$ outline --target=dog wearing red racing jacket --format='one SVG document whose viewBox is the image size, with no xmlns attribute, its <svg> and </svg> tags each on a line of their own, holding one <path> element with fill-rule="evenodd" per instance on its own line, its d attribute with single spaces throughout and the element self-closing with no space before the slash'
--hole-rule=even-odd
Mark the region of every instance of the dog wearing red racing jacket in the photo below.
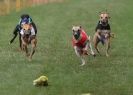
<svg viewBox="0 0 133 95">
<path fill-rule="evenodd" d="M 86 64 L 85 63 L 84 55 L 89 55 L 88 49 L 90 49 L 91 53 L 90 54 L 94 56 L 95 56 L 95 53 L 93 51 L 90 40 L 90 36 L 88 36 L 82 28 L 81 26 L 73 26 L 72 29 L 73 37 L 72 38 L 72 42 L 75 52 L 78 57 L 80 57 L 80 58 L 82 62 L 81 66 L 82 64 L 82 66 Z"/>
</svg>

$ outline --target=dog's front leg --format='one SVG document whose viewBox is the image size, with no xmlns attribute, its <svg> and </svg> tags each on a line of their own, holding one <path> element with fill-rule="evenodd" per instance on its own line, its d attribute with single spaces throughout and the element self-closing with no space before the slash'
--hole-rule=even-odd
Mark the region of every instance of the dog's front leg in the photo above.
<svg viewBox="0 0 133 95">
<path fill-rule="evenodd" d="M 98 44 L 100 41 L 97 35 L 97 33 L 95 33 L 93 38 L 94 46 L 97 52 L 100 54 L 99 47 L 98 49 Z"/>
<path fill-rule="evenodd" d="M 30 61 L 32 60 L 32 57 L 35 52 L 37 41 L 36 37 L 35 40 L 34 38 L 31 42 L 32 48 L 29 58 L 29 62 Z"/>
<path fill-rule="evenodd" d="M 101 35 L 101 30 L 98 29 L 95 34 L 98 38 L 100 40 L 102 40 Z"/>
<path fill-rule="evenodd" d="M 109 53 L 110 43 L 110 39 L 109 37 L 106 41 L 106 56 L 109 57 Z"/>
<path fill-rule="evenodd" d="M 25 42 L 23 36 L 21 36 L 22 46 L 24 47 L 22 47 L 24 51 L 25 52 L 27 57 L 29 56 L 28 53 L 27 43 Z"/>
<path fill-rule="evenodd" d="M 81 49 L 76 46 L 74 46 L 74 49 L 77 56 L 80 57 L 80 58 L 82 62 L 81 66 L 85 65 L 85 61 L 81 52 Z"/>
<path fill-rule="evenodd" d="M 23 48 L 25 52 L 25 54 L 28 58 L 28 55 L 29 57 L 28 50 L 26 43 L 23 43 Z"/>
</svg>

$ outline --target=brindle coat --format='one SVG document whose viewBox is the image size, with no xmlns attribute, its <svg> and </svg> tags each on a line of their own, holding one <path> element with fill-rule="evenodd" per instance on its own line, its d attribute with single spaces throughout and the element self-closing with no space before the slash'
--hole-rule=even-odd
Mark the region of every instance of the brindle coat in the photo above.
<svg viewBox="0 0 133 95">
<path fill-rule="evenodd" d="M 29 61 L 33 60 L 32 59 L 32 57 L 35 52 L 36 47 L 37 43 L 37 40 L 36 35 L 30 35 L 30 32 L 26 31 L 24 31 L 24 35 L 22 36 L 21 37 L 22 43 L 22 47 L 25 52 L 27 57 L 29 57 Z M 30 43 L 32 48 L 30 53 L 29 55 L 28 49 L 28 45 L 30 45 Z"/>
<path fill-rule="evenodd" d="M 106 47 L 106 54 L 107 58 L 109 55 L 108 50 L 109 52 L 110 44 L 110 38 L 113 37 L 114 34 L 111 33 L 111 29 L 109 23 L 108 22 L 109 18 L 110 18 L 108 13 L 106 12 L 102 12 L 101 14 L 100 12 L 100 17 L 97 27 L 96 25 L 96 30 L 94 31 L 96 31 L 94 35 L 93 42 L 94 40 L 94 46 L 97 52 L 100 54 L 100 52 L 98 46 L 99 42 L 100 42 L 104 45 L 105 43 Z"/>
</svg>

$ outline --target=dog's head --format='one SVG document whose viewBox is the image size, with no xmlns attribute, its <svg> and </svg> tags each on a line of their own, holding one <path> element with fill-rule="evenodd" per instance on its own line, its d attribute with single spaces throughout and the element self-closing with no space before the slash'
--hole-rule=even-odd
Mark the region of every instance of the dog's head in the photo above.
<svg viewBox="0 0 133 95">
<path fill-rule="evenodd" d="M 100 12 L 99 18 L 100 16 L 100 22 L 104 25 L 106 25 L 108 22 L 110 18 L 109 13 L 105 12 Z"/>
<path fill-rule="evenodd" d="M 23 23 L 22 28 L 24 31 L 24 35 L 27 37 L 29 37 L 31 33 L 31 29 L 30 31 L 31 27 L 31 24 L 24 24 Z"/>
<path fill-rule="evenodd" d="M 77 40 L 80 36 L 81 30 L 81 26 L 73 26 L 72 28 L 72 32 L 75 39 Z"/>
</svg>

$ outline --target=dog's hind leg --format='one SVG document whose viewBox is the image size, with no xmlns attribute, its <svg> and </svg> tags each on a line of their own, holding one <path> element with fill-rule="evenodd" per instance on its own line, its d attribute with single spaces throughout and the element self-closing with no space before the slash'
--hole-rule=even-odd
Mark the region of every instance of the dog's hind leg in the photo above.
<svg viewBox="0 0 133 95">
<path fill-rule="evenodd" d="M 85 65 L 85 60 L 82 55 L 80 49 L 76 46 L 74 46 L 74 49 L 77 56 L 80 57 L 82 63 L 81 66 Z"/>
</svg>

